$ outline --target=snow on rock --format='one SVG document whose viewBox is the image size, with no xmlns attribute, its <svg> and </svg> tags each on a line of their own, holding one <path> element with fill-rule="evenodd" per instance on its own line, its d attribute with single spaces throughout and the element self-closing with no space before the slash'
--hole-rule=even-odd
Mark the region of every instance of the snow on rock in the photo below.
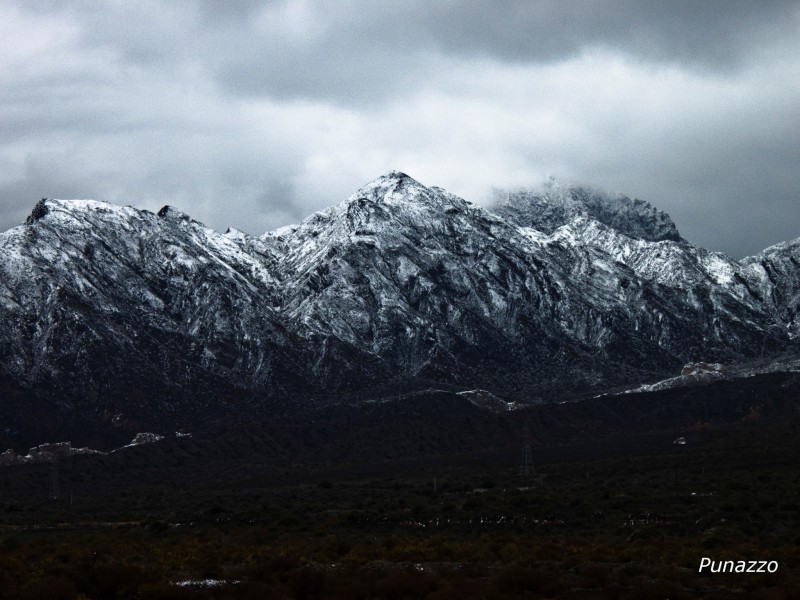
<svg viewBox="0 0 800 600">
<path fill-rule="evenodd" d="M 500 412 L 505 412 L 515 410 L 521 407 L 517 402 L 508 402 L 500 398 L 488 391 L 478 389 L 459 392 L 457 394 L 465 398 L 471 403 L 476 406 L 490 410 Z"/>
<path fill-rule="evenodd" d="M 688 387 L 706 384 L 721 380 L 727 380 L 752 377 L 758 375 L 780 372 L 789 373 L 789 372 L 800 373 L 800 359 L 794 352 L 770 358 L 762 358 L 746 361 L 733 365 L 724 365 L 719 363 L 701 362 L 688 363 L 682 367 L 680 375 L 662 380 L 655 383 L 642 385 L 628 390 L 623 393 L 633 393 L 659 391 L 679 387 Z"/>
<path fill-rule="evenodd" d="M 395 170 L 372 181 L 344 201 L 291 226 L 255 238 L 234 229 L 220 235 L 170 205 L 155 213 L 88 200 L 44 200 L 37 202 L 27 222 L 0 235 L 0 370 L 22 389 L 31 390 L 60 410 L 96 414 L 105 426 L 120 426 L 101 415 L 129 414 L 130 427 L 194 427 L 209 419 L 245 415 L 262 401 L 326 401 L 339 395 L 357 394 L 388 381 L 442 382 L 464 389 L 487 389 L 508 399 L 555 401 L 579 392 L 651 381 L 675 372 L 697 355 L 722 364 L 795 350 L 800 339 L 800 240 L 777 245 L 740 262 L 683 241 L 669 216 L 642 201 L 551 182 L 542 192 L 509 192 L 489 211 L 436 187 L 429 187 Z"/>
<path fill-rule="evenodd" d="M 653 207 L 649 203 L 622 195 L 613 196 L 600 191 L 584 187 L 562 186 L 553 177 L 539 190 L 497 191 L 494 212 L 521 226 L 532 227 L 548 234 L 580 217 L 591 219 L 630 237 L 650 241 L 660 241 L 665 240 L 682 241 L 675 224 L 667 214 Z"/>
<path fill-rule="evenodd" d="M 127 447 L 153 443 L 163 440 L 165 436 L 149 432 L 141 432 L 136 435 L 130 444 L 129 443 Z"/>
<path fill-rule="evenodd" d="M 681 371 L 681 376 L 686 376 L 705 373 L 708 374 L 724 374 L 725 366 L 719 363 L 695 362 L 685 364 Z"/>
<path fill-rule="evenodd" d="M 623 393 L 638 393 L 659 391 L 679 387 L 689 387 L 699 385 L 703 385 L 726 378 L 724 370 L 696 370 L 683 373 L 679 376 L 670 378 L 651 384 L 646 384 L 626 391 Z"/>
<path fill-rule="evenodd" d="M 179 587 L 202 588 L 212 588 L 230 585 L 236 585 L 240 583 L 240 580 L 228 580 L 206 579 L 201 580 L 183 580 L 172 583 L 174 585 Z"/>
<path fill-rule="evenodd" d="M 47 443 L 39 445 L 30 449 L 26 455 L 17 455 L 13 449 L 8 449 L 0 455 L 0 466 L 7 466 L 17 464 L 54 462 L 68 457 L 103 454 L 102 452 L 85 447 L 73 448 L 71 442 L 67 442 Z"/>
</svg>

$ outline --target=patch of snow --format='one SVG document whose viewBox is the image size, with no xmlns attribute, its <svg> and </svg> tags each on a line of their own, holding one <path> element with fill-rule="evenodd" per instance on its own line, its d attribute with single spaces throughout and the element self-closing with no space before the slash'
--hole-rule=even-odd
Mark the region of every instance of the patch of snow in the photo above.
<svg viewBox="0 0 800 600">
<path fill-rule="evenodd" d="M 185 580 L 174 582 L 173 585 L 180 587 L 188 587 L 209 588 L 220 587 L 226 585 L 236 585 L 240 583 L 240 580 L 228 580 L 206 579 L 201 580 Z"/>
<path fill-rule="evenodd" d="M 149 432 L 141 432 L 136 435 L 132 441 L 127 447 L 153 443 L 163 440 L 165 436 Z"/>
<path fill-rule="evenodd" d="M 704 266 L 707 273 L 717 284 L 723 285 L 727 285 L 732 283 L 734 279 L 734 270 L 730 260 L 724 255 L 717 253 L 709 253 L 706 258 Z"/>
<path fill-rule="evenodd" d="M 508 402 L 498 397 L 487 390 L 476 389 L 457 392 L 457 395 L 461 396 L 477 407 L 495 411 L 506 412 L 515 410 L 521 407 L 517 402 Z"/>
</svg>

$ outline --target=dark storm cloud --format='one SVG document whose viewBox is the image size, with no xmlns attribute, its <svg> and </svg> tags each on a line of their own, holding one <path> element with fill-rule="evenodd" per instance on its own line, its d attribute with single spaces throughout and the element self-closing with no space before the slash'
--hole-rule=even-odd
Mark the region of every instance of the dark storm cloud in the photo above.
<svg viewBox="0 0 800 600">
<path fill-rule="evenodd" d="M 614 48 L 646 60 L 682 63 L 695 68 L 728 70 L 738 67 L 754 46 L 795 32 L 797 5 L 793 2 L 694 2 L 544 1 L 458 2 L 359 2 L 319 3 L 315 10 L 294 16 L 305 22 L 294 30 L 276 32 L 267 19 L 238 24 L 227 32 L 236 38 L 235 51 L 220 58 L 216 73 L 229 88 L 254 93 L 340 97 L 349 102 L 394 94 L 405 85 L 420 84 L 416 80 L 436 74 L 434 55 L 468 58 L 486 57 L 504 61 L 560 61 L 597 46 Z M 279 13 L 283 24 L 282 3 L 274 3 L 261 14 Z"/>
<path fill-rule="evenodd" d="M 230 92 L 284 98 L 321 98 L 352 104 L 385 100 L 442 75 L 450 63 L 442 58 L 463 59 L 486 58 L 520 63 L 561 61 L 596 47 L 616 49 L 646 61 L 675 62 L 692 68 L 727 71 L 739 67 L 754 47 L 796 33 L 797 3 L 784 1 L 652 2 L 610 0 L 583 0 L 575 3 L 558 0 L 487 2 L 465 1 L 433 2 L 425 1 L 394 2 L 224 2 L 170 3 L 152 2 L 67 5 L 59 10 L 87 24 L 80 34 L 88 47 L 110 47 L 126 60 L 152 68 L 167 68 L 188 61 L 200 63 Z M 31 3 L 40 12 L 43 4 Z"/>
<path fill-rule="evenodd" d="M 490 6 L 483 2 L 457 3 L 461 10 L 453 12 L 454 4 L 438 4 L 436 14 L 428 22 L 435 26 L 428 32 L 450 50 L 470 54 L 481 51 L 509 60 L 559 60 L 597 45 L 617 48 L 646 59 L 725 68 L 735 66 L 752 46 L 777 35 L 786 35 L 792 31 L 791 21 L 796 13 L 796 4 L 792 2 L 709 1 L 675 0 L 668 2 L 597 0 L 570 2 L 548 0 L 537 2 L 506 2 Z"/>
<path fill-rule="evenodd" d="M 39 196 L 92 197 L 154 209 L 169 202 L 219 230 L 231 225 L 255 234 L 294 221 L 346 197 L 361 184 L 394 167 L 481 203 L 493 187 L 531 185 L 550 174 L 641 197 L 670 212 L 690 241 L 739 256 L 800 233 L 797 164 L 800 159 L 800 13 L 796 2 L 650 2 L 597 0 L 517 2 L 198 1 L 181 3 L 144 0 L 137 2 L 6 2 L 0 9 L 0 231 L 22 221 Z"/>
</svg>

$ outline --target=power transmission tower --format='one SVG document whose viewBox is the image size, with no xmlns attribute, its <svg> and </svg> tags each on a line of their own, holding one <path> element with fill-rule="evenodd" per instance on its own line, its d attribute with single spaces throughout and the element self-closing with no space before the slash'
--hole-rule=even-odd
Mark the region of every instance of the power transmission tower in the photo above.
<svg viewBox="0 0 800 600">
<path fill-rule="evenodd" d="M 524 424 L 523 435 L 523 446 L 522 457 L 519 470 L 519 475 L 529 475 L 535 472 L 535 471 L 531 455 L 529 429 L 527 419 Z"/>
<path fill-rule="evenodd" d="M 52 500 L 56 500 L 60 497 L 59 482 L 59 463 L 57 458 L 54 458 L 49 467 L 49 498 Z"/>
</svg>

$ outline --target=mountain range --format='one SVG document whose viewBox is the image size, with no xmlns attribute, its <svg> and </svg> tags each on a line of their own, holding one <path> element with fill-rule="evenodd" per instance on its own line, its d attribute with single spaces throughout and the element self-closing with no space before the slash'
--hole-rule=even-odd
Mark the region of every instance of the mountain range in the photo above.
<svg viewBox="0 0 800 600">
<path fill-rule="evenodd" d="M 368 184 L 342 203 L 312 215 L 301 223 L 255 237 L 233 229 L 219 234 L 169 205 L 157 213 L 90 200 L 40 200 L 25 223 L 0 235 L 0 441 L 12 446 L 59 438 L 105 444 L 129 439 L 135 431 L 188 429 L 270 418 L 274 413 L 306 415 L 316 407 L 352 403 L 433 388 L 454 392 L 482 388 L 506 400 L 522 403 L 555 402 L 635 386 L 678 374 L 686 362 L 732 363 L 797 352 L 800 345 L 800 237 L 739 261 L 695 246 L 682 238 L 670 216 L 640 200 L 549 182 L 542 191 L 500 192 L 492 209 L 481 208 L 438 187 L 427 187 L 401 172 L 391 172 Z"/>
</svg>

